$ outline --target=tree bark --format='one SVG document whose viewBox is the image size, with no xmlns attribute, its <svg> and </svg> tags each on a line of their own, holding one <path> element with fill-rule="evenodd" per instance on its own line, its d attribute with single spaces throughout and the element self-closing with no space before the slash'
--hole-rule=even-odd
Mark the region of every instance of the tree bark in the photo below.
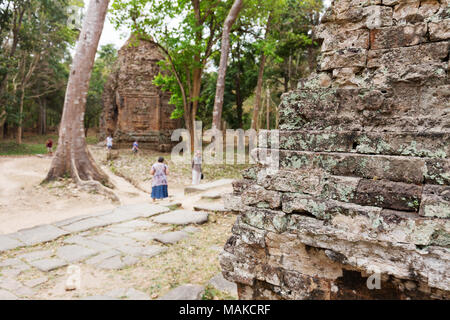
<svg viewBox="0 0 450 320">
<path fill-rule="evenodd" d="M 213 112 L 213 120 L 212 127 L 221 130 L 221 123 L 224 95 L 225 83 L 225 79 L 228 61 L 229 52 L 230 48 L 230 35 L 231 29 L 238 16 L 241 9 L 243 5 L 243 0 L 235 0 L 231 9 L 225 21 L 224 26 L 222 37 L 221 52 L 220 65 L 219 63 L 218 76 L 215 100 Z"/>
<path fill-rule="evenodd" d="M 46 103 L 47 103 L 45 99 L 39 99 L 40 114 L 39 119 L 39 129 L 38 127 L 39 133 L 40 135 L 44 135 L 46 134 L 47 126 Z"/>
<path fill-rule="evenodd" d="M 241 59 L 240 42 L 238 39 L 237 46 L 237 59 L 236 64 L 237 62 L 237 72 L 235 81 L 236 91 L 237 122 L 237 128 L 243 128 L 243 102 L 241 90 L 241 82 L 242 66 Z"/>
<path fill-rule="evenodd" d="M 59 130 L 59 138 L 56 153 L 45 181 L 49 181 L 68 174 L 73 178 L 75 182 L 82 185 L 93 186 L 104 190 L 105 188 L 99 182 L 105 185 L 109 182 L 108 176 L 97 166 L 87 147 L 86 140 L 84 134 L 84 116 L 86 105 L 86 101 L 92 69 L 98 45 L 103 28 L 108 8 L 109 0 L 92 0 L 90 2 L 77 45 L 66 92 L 65 100 L 61 122 Z"/>
<path fill-rule="evenodd" d="M 22 88 L 21 93 L 20 99 L 19 114 L 19 121 L 17 131 L 17 142 L 18 144 L 22 144 L 22 136 L 23 130 L 22 125 L 23 121 L 22 119 L 24 102 L 25 92 L 25 88 Z"/>
<path fill-rule="evenodd" d="M 5 134 L 6 130 L 4 129 L 6 122 L 6 111 L 2 110 L 4 111 L 0 111 L 0 137 L 2 140 L 5 136 Z"/>
<path fill-rule="evenodd" d="M 255 95 L 255 106 L 253 111 L 252 124 L 252 129 L 256 130 L 258 128 L 259 114 L 261 104 L 261 100 L 263 80 L 265 65 L 266 60 L 266 56 L 264 52 L 262 52 L 260 62 L 258 77 L 256 90 Z M 266 26 L 265 39 L 267 39 L 269 31 L 270 31 L 270 27 L 272 16 L 270 12 Z"/>
<path fill-rule="evenodd" d="M 268 131 L 270 128 L 270 90 L 268 86 L 266 89 L 266 125 Z"/>
</svg>

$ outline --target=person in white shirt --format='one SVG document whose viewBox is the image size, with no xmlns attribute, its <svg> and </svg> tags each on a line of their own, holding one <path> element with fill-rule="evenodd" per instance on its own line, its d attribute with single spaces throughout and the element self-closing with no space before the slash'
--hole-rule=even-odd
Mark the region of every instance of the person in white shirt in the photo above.
<svg viewBox="0 0 450 320">
<path fill-rule="evenodd" d="M 201 151 L 197 150 L 195 153 L 195 156 L 193 157 L 192 164 L 192 185 L 196 185 L 200 184 L 200 182 L 202 174 L 202 160 Z"/>
<path fill-rule="evenodd" d="M 106 140 L 106 145 L 108 150 L 111 150 L 113 145 L 113 139 L 111 135 L 109 135 Z"/>
</svg>

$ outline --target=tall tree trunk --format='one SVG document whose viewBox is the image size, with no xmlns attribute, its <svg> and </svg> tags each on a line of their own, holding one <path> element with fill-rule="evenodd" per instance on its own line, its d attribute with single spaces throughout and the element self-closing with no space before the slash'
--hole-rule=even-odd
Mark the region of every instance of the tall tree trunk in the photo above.
<svg viewBox="0 0 450 320">
<path fill-rule="evenodd" d="M 78 41 L 66 92 L 64 107 L 59 132 L 59 137 L 57 150 L 46 179 L 48 181 L 61 177 L 68 173 L 78 184 L 83 185 L 96 187 L 102 190 L 106 189 L 99 182 L 106 184 L 110 181 L 107 176 L 96 164 L 87 147 L 86 140 L 84 134 L 84 114 L 86 106 L 86 101 L 93 64 L 108 8 L 109 0 L 91 0 L 89 4 L 86 17 L 84 18 L 83 27 Z M 114 194 L 113 199 L 118 200 Z M 112 191 L 108 191 L 109 195 L 111 195 Z"/>
<path fill-rule="evenodd" d="M 259 126 L 259 117 L 261 102 L 262 89 L 264 72 L 266 59 L 266 56 L 264 52 L 262 52 L 260 62 L 257 84 L 255 95 L 255 106 L 253 111 L 252 124 L 252 129 L 258 130 L 257 129 Z M 272 17 L 272 13 L 270 13 L 268 19 L 266 27 L 265 38 L 266 39 L 267 39 L 269 31 L 270 31 L 270 26 Z"/>
<path fill-rule="evenodd" d="M 268 86 L 266 89 L 266 125 L 268 131 L 270 128 L 270 91 Z"/>
<path fill-rule="evenodd" d="M 220 65 L 219 63 L 218 76 L 215 100 L 213 112 L 213 120 L 212 127 L 221 130 L 221 122 L 223 105 L 225 84 L 225 79 L 228 61 L 229 52 L 230 48 L 230 35 L 231 29 L 238 16 L 243 4 L 243 0 L 235 0 L 231 9 L 225 21 L 224 26 L 222 37 L 221 52 Z"/>
<path fill-rule="evenodd" d="M 20 99 L 19 114 L 19 118 L 17 130 L 17 142 L 18 144 L 22 144 L 23 123 L 23 108 L 24 104 L 25 88 L 22 88 L 21 93 Z"/>
<path fill-rule="evenodd" d="M 241 81 L 242 67 L 240 49 L 240 42 L 238 39 L 237 46 L 237 73 L 235 81 L 236 91 L 236 96 L 237 116 L 237 120 L 238 128 L 242 128 L 243 126 L 243 101 L 241 91 Z"/>
<path fill-rule="evenodd" d="M 236 77 L 236 100 L 237 112 L 238 128 L 242 128 L 243 126 L 243 104 L 241 92 L 240 79 L 241 77 L 240 70 L 239 70 Z"/>
<path fill-rule="evenodd" d="M 46 104 L 46 100 L 44 99 L 39 99 L 40 114 L 39 121 L 39 133 L 40 135 L 44 135 L 46 134 L 47 126 Z"/>
<path fill-rule="evenodd" d="M 5 136 L 5 133 L 6 131 L 4 127 L 5 127 L 6 121 L 6 111 L 2 110 L 4 111 L 0 111 L 0 137 L 2 140 Z"/>
</svg>

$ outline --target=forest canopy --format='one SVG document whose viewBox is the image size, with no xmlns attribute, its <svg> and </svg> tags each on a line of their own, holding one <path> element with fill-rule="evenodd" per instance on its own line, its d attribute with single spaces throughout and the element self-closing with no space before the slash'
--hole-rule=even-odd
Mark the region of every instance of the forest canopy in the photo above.
<svg viewBox="0 0 450 320">
<path fill-rule="evenodd" d="M 57 131 L 61 118 L 65 95 L 75 44 L 81 28 L 76 20 L 82 20 L 84 1 L 72 0 L 1 0 L 0 8 L 0 137 L 22 142 L 23 131 L 41 134 Z M 223 101 L 223 120 L 228 128 L 248 128 L 253 124 L 255 128 L 277 127 L 277 108 L 281 94 L 295 88 L 299 80 L 314 71 L 318 45 L 313 39 L 313 27 L 317 25 L 324 6 L 322 0 L 246 0 L 230 32 L 230 46 Z M 110 9 L 107 17 L 115 26 L 153 39 L 165 54 L 166 59 L 160 63 L 165 72 L 153 79 L 154 83 L 171 94 L 171 102 L 176 108 L 171 117 L 183 119 L 187 128 L 193 119 L 202 120 L 206 128 L 211 126 L 220 54 L 221 39 L 224 21 L 234 1 L 206 0 L 115 0 L 110 2 Z M 117 56 L 116 45 L 108 44 L 99 47 L 91 78 L 84 121 L 86 128 L 97 128 L 102 108 L 102 98 L 103 88 Z"/>
</svg>

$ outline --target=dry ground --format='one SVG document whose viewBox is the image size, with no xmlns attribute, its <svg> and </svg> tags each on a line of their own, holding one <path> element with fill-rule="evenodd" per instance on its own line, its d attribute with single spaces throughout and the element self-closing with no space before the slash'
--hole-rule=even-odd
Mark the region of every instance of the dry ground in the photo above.
<svg viewBox="0 0 450 320">
<path fill-rule="evenodd" d="M 86 265 L 82 265 L 83 277 L 82 291 L 68 292 L 64 290 L 66 268 L 50 272 L 50 280 L 41 286 L 33 298 L 44 299 L 68 299 L 91 295 L 100 295 L 117 288 L 133 288 L 143 291 L 154 298 L 162 295 L 170 289 L 181 284 L 190 283 L 205 285 L 220 269 L 218 261 L 218 252 L 231 234 L 231 226 L 237 218 L 233 215 L 215 214 L 208 223 L 200 226 L 201 231 L 174 245 L 170 249 L 156 257 L 144 260 L 138 265 L 119 271 L 109 271 L 96 269 Z M 40 186 L 51 164 L 51 157 L 23 156 L 20 157 L 0 157 L 0 234 L 12 233 L 20 229 L 53 222 L 84 214 L 94 213 L 111 209 L 118 205 L 103 196 L 83 191 L 77 188 L 68 178 Z M 152 189 L 149 171 L 151 165 L 161 153 L 144 152 L 137 156 L 132 155 L 128 150 L 121 150 L 117 159 L 106 162 L 106 150 L 98 147 L 90 147 L 95 159 L 109 175 L 116 187 L 115 191 L 123 204 L 141 203 L 150 200 L 148 192 Z M 183 188 L 190 183 L 189 165 L 177 166 L 168 161 L 171 172 L 169 179 L 169 192 L 171 199 L 182 202 L 184 208 L 191 209 L 194 203 L 199 203 L 200 196 L 184 197 Z M 225 166 L 217 168 L 206 166 L 205 171 L 206 181 L 221 178 L 239 178 L 242 167 Z M 39 270 L 34 269 L 19 275 L 23 279 L 37 278 L 43 275 Z M 212 299 L 229 297 L 213 290 L 207 290 L 207 296 Z M 9 253 L 15 254 L 37 249 L 35 248 L 23 248 Z M 41 246 L 44 250 L 56 244 L 52 242 Z M 226 187 L 223 192 L 230 190 Z"/>
</svg>

